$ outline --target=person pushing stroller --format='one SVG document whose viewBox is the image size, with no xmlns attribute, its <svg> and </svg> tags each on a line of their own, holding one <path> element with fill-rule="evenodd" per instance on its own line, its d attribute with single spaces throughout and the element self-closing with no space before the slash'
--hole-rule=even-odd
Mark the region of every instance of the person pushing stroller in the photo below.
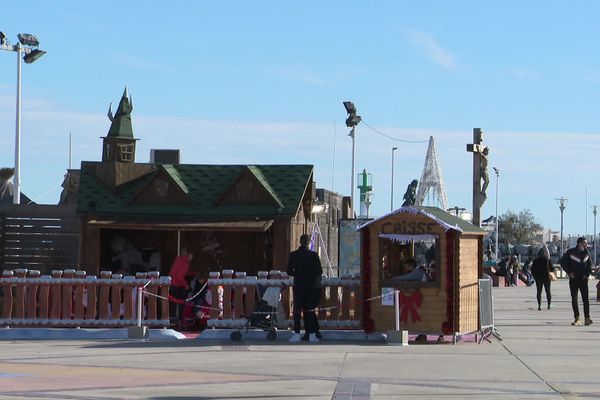
<svg viewBox="0 0 600 400">
<path fill-rule="evenodd" d="M 310 342 L 313 343 L 320 342 L 316 335 L 318 324 L 317 317 L 315 313 L 315 309 L 318 304 L 318 299 L 315 299 L 318 293 L 317 288 L 320 287 L 322 271 L 320 260 L 316 252 L 309 250 L 308 246 L 310 241 L 310 236 L 304 233 L 300 238 L 300 247 L 296 250 L 290 253 L 287 270 L 288 275 L 294 277 L 293 292 L 294 335 L 288 340 L 292 343 L 297 343 L 301 341 L 300 331 L 301 319 L 301 313 L 304 317 L 304 326 Z"/>
</svg>

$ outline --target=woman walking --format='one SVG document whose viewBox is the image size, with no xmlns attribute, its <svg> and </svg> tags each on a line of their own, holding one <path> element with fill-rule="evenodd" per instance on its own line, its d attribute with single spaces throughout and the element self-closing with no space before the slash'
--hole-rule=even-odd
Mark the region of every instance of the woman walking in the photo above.
<svg viewBox="0 0 600 400">
<path fill-rule="evenodd" d="M 554 269 L 550 260 L 549 251 L 545 245 L 538 253 L 538 257 L 533 262 L 531 269 L 532 274 L 535 280 L 537 293 L 538 310 L 541 310 L 541 298 L 542 286 L 546 292 L 547 304 L 548 309 L 552 308 L 551 301 L 551 289 L 550 291 L 551 282 L 550 273 L 554 273 Z"/>
</svg>

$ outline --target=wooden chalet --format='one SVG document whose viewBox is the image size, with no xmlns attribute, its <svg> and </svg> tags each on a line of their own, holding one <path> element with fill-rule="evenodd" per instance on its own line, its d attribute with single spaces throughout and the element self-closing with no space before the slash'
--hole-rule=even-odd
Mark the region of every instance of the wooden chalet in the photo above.
<svg viewBox="0 0 600 400">
<path fill-rule="evenodd" d="M 171 264 L 181 248 L 185 247 L 195 255 L 190 267 L 206 277 L 208 272 L 232 269 L 254 275 L 258 270 L 285 269 L 289 252 L 296 247 L 301 234 L 307 231 L 313 192 L 313 165 L 221 165 L 147 164 L 135 163 L 135 145 L 130 116 L 133 107 L 125 91 L 115 115 L 109 110 L 109 117 L 112 123 L 108 135 L 104 138 L 102 162 L 82 162 L 77 203 L 77 211 L 81 221 L 80 265 L 89 273 L 97 274 L 99 270 L 111 270 L 115 272 L 134 273 L 147 269 L 148 259 L 154 257 L 151 269 L 158 269 L 163 274 L 167 274 Z"/>
<path fill-rule="evenodd" d="M 363 325 L 365 330 L 383 332 L 395 329 L 394 290 L 398 290 L 400 299 L 400 329 L 419 334 L 464 334 L 478 331 L 479 305 L 478 279 L 482 276 L 483 230 L 436 207 L 405 206 L 359 227 L 362 239 L 361 260 L 361 276 L 364 299 L 375 299 L 365 302 L 363 310 Z"/>
</svg>

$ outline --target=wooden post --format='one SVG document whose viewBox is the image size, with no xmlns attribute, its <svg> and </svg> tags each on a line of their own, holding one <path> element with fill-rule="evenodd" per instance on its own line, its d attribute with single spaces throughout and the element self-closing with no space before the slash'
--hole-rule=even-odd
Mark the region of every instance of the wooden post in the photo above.
<svg viewBox="0 0 600 400">
<path fill-rule="evenodd" d="M 137 296 L 138 286 L 137 286 L 133 288 L 134 292 L 136 295 L 135 305 L 134 309 L 138 310 L 140 309 L 140 305 L 138 304 L 139 298 L 139 296 Z M 139 272 L 135 274 L 135 279 L 147 279 L 147 273 L 145 272 Z M 141 301 L 142 305 L 141 309 L 142 315 L 142 319 L 143 319 L 145 296 L 142 295 Z M 138 317 L 138 311 L 136 311 L 136 320 Z M 168 298 L 168 294 L 164 297 Z M 146 288 L 143 290 L 147 290 L 147 286 Z"/>
<path fill-rule="evenodd" d="M 51 305 L 50 318 L 56 320 L 61 319 L 61 299 L 62 295 L 61 290 L 61 286 L 58 284 L 52 284 L 50 289 L 51 295 Z M 60 279 L 62 277 L 63 271 L 59 270 L 51 270 L 51 279 L 56 280 Z"/>
<path fill-rule="evenodd" d="M 214 320 L 218 319 L 219 313 L 219 296 L 218 292 L 219 284 L 210 284 L 207 290 L 210 290 L 211 294 L 210 315 L 210 319 L 214 319 Z M 219 279 L 220 273 L 215 271 L 213 272 L 209 272 L 209 279 Z"/>
<path fill-rule="evenodd" d="M 232 295 L 233 285 L 230 283 L 223 285 L 223 319 L 228 320 L 232 319 Z M 233 276 L 233 270 L 222 270 L 223 279 L 231 280 Z"/>
<path fill-rule="evenodd" d="M 123 276 L 122 274 L 112 274 L 111 278 L 115 282 L 111 285 L 111 318 L 109 319 L 116 320 L 120 320 L 121 304 L 122 298 L 121 300 L 122 285 L 120 281 L 122 280 Z"/>
<path fill-rule="evenodd" d="M 245 307 L 244 311 L 245 315 L 249 316 L 254 308 L 256 300 L 256 294 L 257 276 L 250 276 L 245 278 L 247 283 L 246 290 L 246 296 Z"/>
<path fill-rule="evenodd" d="M 27 291 L 26 298 L 27 296 L 26 311 L 26 318 L 31 319 L 36 319 L 37 310 L 38 302 L 38 284 L 32 284 L 27 286 Z M 32 270 L 28 272 L 28 277 L 33 279 L 39 280 L 40 274 L 40 270 Z"/>
<path fill-rule="evenodd" d="M 75 308 L 74 306 L 75 313 L 74 318 L 77 320 L 84 320 L 84 308 L 85 310 L 84 295 L 85 286 L 82 282 L 75 285 Z M 86 271 L 79 270 L 75 272 L 75 278 L 84 280 L 86 276 Z"/>
<path fill-rule="evenodd" d="M 137 293 L 138 291 L 136 286 L 133 282 L 136 278 L 132 276 L 127 276 L 124 278 L 123 293 L 124 312 L 123 319 L 126 320 L 132 320 L 134 316 L 134 295 L 137 300 Z M 137 316 L 137 312 L 135 315 Z"/>
<path fill-rule="evenodd" d="M 335 321 L 339 320 L 340 314 L 341 303 L 339 295 L 340 285 L 340 278 L 333 278 L 333 283 L 330 288 L 330 292 L 329 307 L 331 307 L 329 311 L 330 319 L 331 321 Z"/>
<path fill-rule="evenodd" d="M 25 316 L 25 284 L 21 283 L 16 285 L 15 314 L 15 319 L 23 319 Z M 27 273 L 27 269 L 17 269 L 15 272 L 16 278 L 25 278 Z"/>
<path fill-rule="evenodd" d="M 72 316 L 72 303 L 73 285 L 69 284 L 62 284 L 62 307 L 61 318 L 65 320 L 70 320 Z M 63 278 L 70 279 L 74 278 L 75 274 L 75 270 L 71 269 L 68 269 L 63 271 Z"/>
<path fill-rule="evenodd" d="M 146 301 L 148 305 L 147 320 L 157 320 L 158 312 L 157 297 L 151 295 L 147 297 Z M 152 294 L 157 295 L 159 290 L 159 285 L 155 282 L 150 283 L 147 288 L 148 293 Z M 154 281 L 159 278 L 159 273 L 155 271 L 148 273 L 148 279 Z"/>
<path fill-rule="evenodd" d="M 318 310 L 317 317 L 319 321 L 327 321 L 327 309 L 325 308 L 329 306 L 329 300 L 331 296 L 331 290 L 329 286 L 329 282 L 327 279 L 323 281 L 321 291 L 321 295 L 320 299 L 318 303 L 319 305 Z"/>
<path fill-rule="evenodd" d="M 160 299 L 161 309 L 160 307 L 161 313 L 160 315 L 162 320 L 170 320 L 169 301 L 164 299 Z M 161 297 L 168 298 L 170 287 L 170 280 L 168 277 L 164 277 L 168 279 L 163 281 L 160 285 L 159 293 Z M 160 277 L 161 281 L 164 280 Z"/>
<path fill-rule="evenodd" d="M 234 286 L 235 290 L 234 295 L 235 295 L 234 300 L 234 305 L 233 309 L 234 315 L 233 319 L 239 319 L 243 313 L 243 301 L 244 293 L 243 295 L 244 287 L 243 283 L 246 277 L 246 272 L 235 272 L 235 280 L 240 282 Z"/>
<path fill-rule="evenodd" d="M 351 281 L 349 275 L 343 275 L 342 278 L 343 287 L 342 291 L 341 312 L 341 319 L 345 321 L 350 321 L 350 304 L 351 306 L 350 300 L 352 288 L 350 286 Z"/>
<path fill-rule="evenodd" d="M 291 286 L 289 284 L 289 277 L 286 272 L 281 272 L 281 279 L 286 282 L 286 284 L 281 291 L 281 302 L 284 316 L 285 320 L 290 320 L 290 290 Z M 279 321 L 282 323 L 285 321 Z"/>
<path fill-rule="evenodd" d="M 85 318 L 88 320 L 95 320 L 97 315 L 97 286 L 98 285 L 94 284 L 97 278 L 95 275 L 85 277 L 87 282 L 86 286 L 87 300 L 86 310 L 86 314 Z"/>
<path fill-rule="evenodd" d="M 38 318 L 45 320 L 49 318 L 49 307 L 50 299 L 49 295 L 50 291 L 50 278 L 48 275 L 40 276 L 39 294 L 37 299 L 39 307 L 38 314 Z"/>
<path fill-rule="evenodd" d="M 2 286 L 4 296 L 2 318 L 5 319 L 11 319 L 12 315 L 13 299 L 12 284 L 8 283 L 3 283 Z M 2 272 L 2 278 L 7 279 L 13 278 L 13 271 L 6 270 Z"/>
<path fill-rule="evenodd" d="M 99 288 L 98 300 L 99 306 L 99 313 L 98 320 L 109 320 L 109 295 L 110 287 L 107 283 L 102 283 Z M 112 271 L 100 271 L 100 278 L 104 280 L 110 279 L 112 275 Z"/>
</svg>

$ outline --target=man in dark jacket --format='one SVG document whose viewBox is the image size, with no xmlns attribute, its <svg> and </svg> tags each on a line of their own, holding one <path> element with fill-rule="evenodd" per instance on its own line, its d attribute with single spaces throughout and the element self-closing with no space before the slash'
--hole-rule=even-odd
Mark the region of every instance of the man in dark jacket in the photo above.
<svg viewBox="0 0 600 400">
<path fill-rule="evenodd" d="M 574 322 L 570 325 L 582 325 L 579 319 L 578 296 L 578 291 L 582 292 L 581 293 L 584 310 L 585 325 L 589 325 L 594 322 L 590 319 L 588 292 L 588 279 L 591 273 L 591 257 L 587 247 L 587 240 L 583 237 L 577 238 L 577 246 L 566 251 L 560 261 L 561 266 L 568 275 L 574 315 Z"/>
<path fill-rule="evenodd" d="M 304 323 L 306 332 L 309 337 L 309 342 L 317 342 L 320 340 L 316 337 L 317 323 L 317 318 L 314 310 L 318 302 L 315 299 L 317 286 L 320 286 L 320 280 L 322 273 L 322 269 L 319 257 L 316 252 L 311 251 L 308 247 L 310 240 L 310 236 L 304 233 L 300 238 L 300 247 L 289 255 L 287 274 L 294 277 L 293 296 L 294 334 L 290 340 L 293 344 L 301 340 L 300 334 L 301 314 L 304 314 Z"/>
</svg>

